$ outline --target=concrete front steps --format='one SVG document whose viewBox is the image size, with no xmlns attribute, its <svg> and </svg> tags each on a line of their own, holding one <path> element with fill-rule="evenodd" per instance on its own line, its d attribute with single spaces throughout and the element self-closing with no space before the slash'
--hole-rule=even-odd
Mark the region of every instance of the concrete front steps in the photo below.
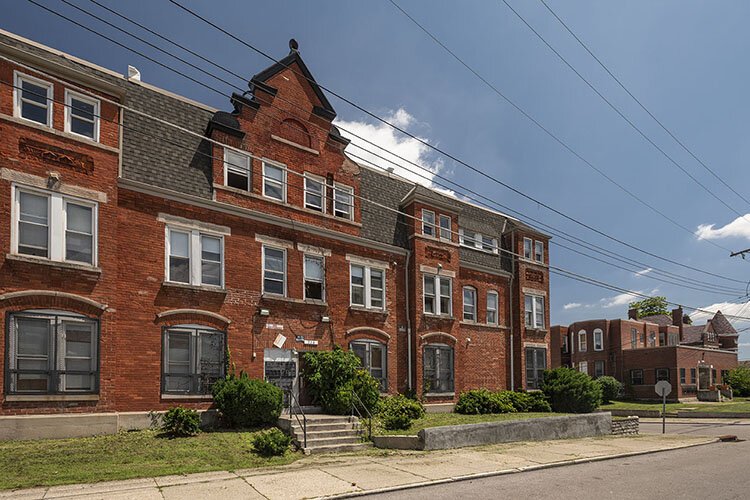
<svg viewBox="0 0 750 500">
<path fill-rule="evenodd" d="M 296 417 L 283 413 L 279 420 L 279 426 L 292 436 L 295 443 L 306 454 L 316 453 L 357 451 L 369 448 L 373 445 L 368 442 L 363 442 L 362 438 L 364 434 L 356 417 L 329 415 L 314 413 L 306 413 L 307 429 L 307 447 L 304 446 L 304 435 L 302 423 L 302 415 L 298 414 L 299 422 Z"/>
</svg>

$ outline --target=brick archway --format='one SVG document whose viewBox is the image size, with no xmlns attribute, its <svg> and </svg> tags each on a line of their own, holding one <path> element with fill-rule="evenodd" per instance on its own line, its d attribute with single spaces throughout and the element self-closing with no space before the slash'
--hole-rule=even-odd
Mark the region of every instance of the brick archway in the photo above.
<svg viewBox="0 0 750 500">
<path fill-rule="evenodd" d="M 45 290 L 26 290 L 24 291 L 12 292 L 0 295 L 0 307 L 11 308 L 17 310 L 38 308 L 67 310 L 77 312 L 90 316 L 100 316 L 108 309 L 107 305 L 86 297 L 71 293 Z"/>
<path fill-rule="evenodd" d="M 209 325 L 220 330 L 225 330 L 229 327 L 231 320 L 224 316 L 217 313 L 205 310 L 195 309 L 174 309 L 161 312 L 156 315 L 156 322 L 168 326 L 173 326 L 183 324 L 189 324 L 193 323 Z"/>
</svg>

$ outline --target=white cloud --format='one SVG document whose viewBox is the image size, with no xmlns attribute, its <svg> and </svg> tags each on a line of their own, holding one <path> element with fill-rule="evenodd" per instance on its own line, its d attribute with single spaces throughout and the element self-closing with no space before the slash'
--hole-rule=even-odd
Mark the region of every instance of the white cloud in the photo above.
<svg viewBox="0 0 750 500">
<path fill-rule="evenodd" d="M 634 273 L 635 278 L 636 277 L 640 277 L 649 273 L 654 269 L 650 267 Z"/>
<path fill-rule="evenodd" d="M 599 305 L 603 308 L 611 308 L 613 307 L 627 305 L 640 297 L 635 293 L 627 293 L 619 294 L 612 297 L 608 297 L 600 299 L 600 303 Z"/>
<path fill-rule="evenodd" d="M 720 310 L 726 316 L 740 316 L 750 318 L 750 306 L 745 302 L 738 303 L 732 302 L 721 302 L 701 307 L 700 309 L 711 312 L 710 313 L 698 311 L 693 312 L 690 316 L 694 322 L 701 322 L 711 318 L 716 311 Z M 734 318 L 727 318 L 733 322 L 734 322 Z M 734 325 L 736 329 L 738 325 Z"/>
<path fill-rule="evenodd" d="M 581 303 L 577 303 L 573 302 L 574 303 L 568 303 L 563 306 L 564 310 L 568 310 L 581 307 L 582 305 Z"/>
<path fill-rule="evenodd" d="M 750 240 L 750 214 L 739 217 L 722 227 L 714 229 L 715 224 L 700 224 L 694 234 L 699 238 L 708 240 L 735 237 L 740 237 Z"/>
<path fill-rule="evenodd" d="M 394 173 L 414 182 L 430 187 L 435 187 L 432 182 L 436 173 L 440 173 L 445 168 L 442 160 L 431 157 L 429 147 L 410 137 L 404 135 L 385 124 L 378 122 L 373 124 L 357 121 L 336 120 L 334 124 L 347 130 L 341 130 L 342 135 L 352 141 L 346 151 L 355 156 L 354 161 L 363 161 L 384 169 L 390 167 L 394 167 Z M 385 120 L 400 128 L 406 130 L 418 123 L 416 119 L 402 107 L 385 115 Z M 382 150 L 352 135 L 353 133 L 379 146 Z M 409 163 L 409 161 L 428 168 L 428 172 L 424 171 Z M 429 142 L 427 138 L 420 137 L 424 142 Z M 387 161 L 377 157 L 376 155 L 384 157 Z M 363 150 L 373 151 L 375 155 Z M 405 161 L 395 155 L 402 157 L 408 161 Z"/>
</svg>

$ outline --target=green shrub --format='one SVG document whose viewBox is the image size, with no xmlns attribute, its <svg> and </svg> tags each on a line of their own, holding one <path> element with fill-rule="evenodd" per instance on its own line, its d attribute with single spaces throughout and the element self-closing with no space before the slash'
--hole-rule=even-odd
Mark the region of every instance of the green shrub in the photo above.
<svg viewBox="0 0 750 500">
<path fill-rule="evenodd" d="M 327 413 L 343 415 L 350 413 L 352 405 L 352 390 L 356 392 L 362 402 L 371 413 L 375 411 L 379 398 L 379 384 L 370 374 L 361 369 L 360 359 L 352 351 L 344 351 L 339 346 L 332 351 L 307 352 L 304 356 L 305 364 L 304 375 L 313 398 Z"/>
<path fill-rule="evenodd" d="M 516 412 L 529 412 L 532 402 L 530 394 L 525 392 L 506 391 L 502 391 L 502 394 L 505 394 L 508 400 L 510 401 Z"/>
<path fill-rule="evenodd" d="M 512 396 L 508 395 L 507 391 L 497 393 L 484 389 L 466 391 L 460 394 L 459 399 L 454 408 L 454 412 L 464 414 L 481 414 L 504 413 L 512 413 L 516 411 L 513 405 Z"/>
<path fill-rule="evenodd" d="M 552 408 L 544 393 L 539 391 L 532 392 L 526 393 L 529 402 L 527 412 L 552 412 Z"/>
<path fill-rule="evenodd" d="M 200 416 L 196 410 L 189 409 L 177 406 L 167 410 L 162 419 L 161 430 L 170 435 L 176 437 L 196 436 L 200 431 Z"/>
<path fill-rule="evenodd" d="M 254 450 L 257 454 L 264 457 L 281 456 L 288 450 L 291 443 L 291 437 L 277 428 L 274 428 L 259 432 L 253 437 L 251 442 Z"/>
<path fill-rule="evenodd" d="M 735 396 L 750 396 L 750 368 L 743 366 L 739 366 L 731 370 L 730 370 L 726 378 L 723 382 L 729 385 L 732 389 Z"/>
<path fill-rule="evenodd" d="M 407 430 L 411 425 L 412 421 L 423 417 L 425 413 L 423 405 L 419 402 L 401 395 L 396 395 L 381 399 L 378 409 L 378 418 L 382 426 L 388 430 Z"/>
<path fill-rule="evenodd" d="M 608 403 L 613 400 L 617 399 L 623 389 L 623 385 L 616 379 L 610 376 L 602 376 L 595 380 L 601 386 L 602 392 L 602 400 L 604 403 Z"/>
<path fill-rule="evenodd" d="M 542 386 L 542 390 L 548 399 L 552 408 L 555 412 L 570 413 L 586 413 L 595 411 L 601 403 L 602 397 L 602 387 L 586 374 L 570 368 L 561 367 L 553 370 L 545 371 Z"/>
<path fill-rule="evenodd" d="M 244 428 L 271 425 L 276 423 L 282 410 L 283 391 L 279 388 L 268 382 L 258 379 L 250 379 L 244 371 L 239 377 L 232 375 L 218 381 L 214 385 L 212 389 L 215 404 L 221 414 L 223 423 L 227 426 L 235 428 L 239 427 Z"/>
</svg>

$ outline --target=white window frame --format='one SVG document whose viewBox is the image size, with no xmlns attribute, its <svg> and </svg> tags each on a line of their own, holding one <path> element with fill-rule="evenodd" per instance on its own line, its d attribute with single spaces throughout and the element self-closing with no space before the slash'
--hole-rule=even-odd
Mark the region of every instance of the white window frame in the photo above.
<svg viewBox="0 0 750 500">
<path fill-rule="evenodd" d="M 523 253 L 524 259 L 532 260 L 533 256 L 533 239 L 525 237 L 523 239 Z"/>
<path fill-rule="evenodd" d="M 94 267 L 98 266 L 98 203 L 93 201 L 35 188 L 13 184 L 12 188 L 11 221 L 11 254 L 36 259 L 58 262 L 69 262 L 77 265 Z M 20 192 L 47 197 L 47 218 L 48 238 L 47 257 L 19 253 Z M 66 259 L 66 238 L 67 218 L 66 207 L 68 203 L 89 207 L 92 209 L 92 262 L 88 263 Z"/>
<path fill-rule="evenodd" d="M 223 289 L 225 285 L 225 246 L 224 235 L 183 226 L 171 224 L 165 225 L 165 282 L 195 286 L 214 287 L 218 289 Z M 188 283 L 172 280 L 170 275 L 171 235 L 172 232 L 188 233 L 188 257 L 190 278 Z M 203 283 L 202 278 L 202 236 L 220 239 L 221 260 L 220 283 L 219 285 Z"/>
<path fill-rule="evenodd" d="M 386 310 L 386 292 L 387 288 L 386 283 L 386 278 L 387 274 L 384 268 L 351 262 L 350 265 L 350 277 L 349 281 L 350 287 L 350 307 L 363 308 L 375 310 Z M 352 299 L 353 297 L 352 290 L 353 286 L 352 281 L 352 274 L 351 269 L 354 267 L 358 267 L 363 268 L 363 294 L 364 304 L 355 304 Z M 382 303 L 381 307 L 372 305 L 372 286 L 371 279 L 372 271 L 378 271 L 382 273 L 383 290 Z"/>
<path fill-rule="evenodd" d="M 306 273 L 306 263 L 307 259 L 320 260 L 322 269 L 322 278 L 319 282 L 321 283 L 322 295 L 320 299 L 314 298 L 309 300 L 317 300 L 326 301 L 326 260 L 324 256 L 315 254 L 303 254 L 303 297 L 306 301 L 308 299 L 306 291 L 306 282 L 308 281 L 308 277 Z M 318 282 L 318 280 L 311 279 L 310 282 Z"/>
<path fill-rule="evenodd" d="M 18 71 L 14 71 L 14 117 L 39 125 L 53 128 L 53 111 L 54 87 L 53 83 L 22 73 Z M 47 123 L 43 124 L 22 116 L 22 82 L 25 80 L 35 85 L 47 87 Z"/>
<path fill-rule="evenodd" d="M 587 343 L 587 331 L 582 329 L 578 332 L 577 336 L 577 340 L 578 352 L 582 353 L 583 352 L 587 352 L 588 348 Z"/>
<path fill-rule="evenodd" d="M 492 325 L 499 325 L 499 295 L 497 291 L 492 290 L 487 292 L 486 316 L 487 320 L 487 324 Z M 490 297 L 494 295 L 495 301 L 495 307 L 493 310 L 490 306 Z M 495 317 L 494 321 L 489 321 L 490 312 L 494 312 Z"/>
<path fill-rule="evenodd" d="M 477 288 L 468 285 L 462 287 L 462 321 L 477 322 L 478 312 L 478 293 Z M 470 291 L 473 297 L 473 304 L 467 304 L 465 292 Z M 467 318 L 467 305 L 471 305 L 473 308 L 473 313 L 470 314 L 471 317 Z"/>
<path fill-rule="evenodd" d="M 100 100 L 95 98 L 66 89 L 65 92 L 65 107 L 64 111 L 65 125 L 65 132 L 97 142 L 100 142 L 100 112 L 101 107 Z M 94 138 L 73 132 L 72 127 L 72 121 L 73 117 L 72 110 L 72 100 L 74 99 L 85 102 L 94 106 L 93 117 L 93 128 Z"/>
<path fill-rule="evenodd" d="M 261 291 L 263 295 L 280 296 L 287 297 L 288 267 L 288 258 L 287 249 L 282 247 L 264 244 L 261 249 Z M 265 266 L 266 256 L 266 249 L 270 249 L 283 252 L 283 293 L 279 294 L 275 292 L 267 292 L 265 289 L 265 276 L 266 270 Z"/>
<path fill-rule="evenodd" d="M 224 185 L 229 186 L 228 181 L 228 177 L 230 170 L 239 175 L 243 169 L 242 167 L 230 163 L 227 158 L 229 154 L 233 154 L 244 157 L 247 165 L 243 172 L 247 177 L 247 192 L 252 192 L 253 188 L 252 183 L 252 158 L 248 153 L 238 150 L 232 148 L 224 147 L 224 155 L 223 159 L 224 171 Z M 237 190 L 241 188 L 233 188 Z"/>
<path fill-rule="evenodd" d="M 578 370 L 582 373 L 589 374 L 588 371 L 588 362 L 586 361 L 580 361 L 579 364 Z"/>
<path fill-rule="evenodd" d="M 332 202 L 333 202 L 332 212 L 335 217 L 341 218 L 345 220 L 354 220 L 354 187 L 339 183 L 334 183 L 333 192 Z M 336 195 L 337 191 L 346 192 L 350 197 L 350 201 L 348 217 L 338 215 L 339 210 L 336 209 L 336 202 L 337 204 Z"/>
<path fill-rule="evenodd" d="M 444 241 L 452 241 L 452 221 L 451 217 L 440 213 L 439 218 L 439 229 L 438 227 L 439 234 L 439 238 Z M 447 227 L 443 226 L 443 221 L 447 221 Z"/>
<path fill-rule="evenodd" d="M 326 184 L 326 179 L 306 172 L 304 174 L 304 197 L 303 201 L 305 209 L 311 210 L 325 214 L 326 212 L 327 189 Z M 321 204 L 319 208 L 312 205 L 308 206 L 307 196 L 308 192 L 308 181 L 312 181 L 321 185 Z M 310 192 L 317 196 L 317 193 Z"/>
<path fill-rule="evenodd" d="M 570 349 L 569 346 L 569 338 L 567 334 L 565 334 L 561 336 L 561 350 L 563 354 L 568 354 Z"/>
<path fill-rule="evenodd" d="M 544 329 L 546 317 L 545 310 L 545 296 L 530 294 L 524 294 L 524 307 L 525 325 L 527 328 L 538 329 Z M 532 308 L 530 312 L 532 313 L 532 322 L 529 323 L 527 315 L 529 312 L 526 302 L 527 298 L 531 298 L 531 304 Z M 538 310 L 540 301 L 541 303 L 541 307 L 542 319 L 541 323 L 537 321 Z"/>
<path fill-rule="evenodd" d="M 436 215 L 434 211 L 426 209 L 422 209 L 422 235 L 431 238 L 437 238 Z"/>
<path fill-rule="evenodd" d="M 471 230 L 467 230 L 463 228 L 459 228 L 459 244 L 462 246 L 484 252 L 484 253 L 499 254 L 499 247 L 497 238 Z M 486 238 L 491 240 L 491 249 L 489 250 L 485 249 L 484 239 Z M 466 234 L 467 232 L 473 234 L 474 238 L 469 238 Z"/>
<path fill-rule="evenodd" d="M 593 332 L 593 343 L 594 351 L 604 351 L 604 344 L 603 331 L 597 327 Z"/>
<path fill-rule="evenodd" d="M 539 240 L 534 240 L 534 252 L 533 259 L 535 262 L 544 263 L 544 242 Z"/>
<path fill-rule="evenodd" d="M 262 163 L 262 192 L 263 196 L 269 199 L 284 203 L 287 203 L 287 168 L 285 165 L 277 163 L 264 159 Z M 281 183 L 282 196 L 281 200 L 266 193 L 266 183 L 267 181 L 273 184 Z M 282 171 L 282 180 L 280 181 L 266 177 L 266 167 L 276 168 Z"/>
<path fill-rule="evenodd" d="M 429 274 L 423 274 L 423 310 L 424 314 L 432 316 L 452 316 L 452 278 L 445 276 L 440 276 Z M 430 313 L 426 311 L 427 296 L 425 282 L 432 279 L 435 292 L 432 297 L 435 302 L 434 312 Z M 441 300 L 443 296 L 441 293 L 441 285 L 443 281 L 447 281 L 449 288 L 449 296 L 448 294 L 449 304 L 448 311 L 442 311 Z"/>
</svg>

